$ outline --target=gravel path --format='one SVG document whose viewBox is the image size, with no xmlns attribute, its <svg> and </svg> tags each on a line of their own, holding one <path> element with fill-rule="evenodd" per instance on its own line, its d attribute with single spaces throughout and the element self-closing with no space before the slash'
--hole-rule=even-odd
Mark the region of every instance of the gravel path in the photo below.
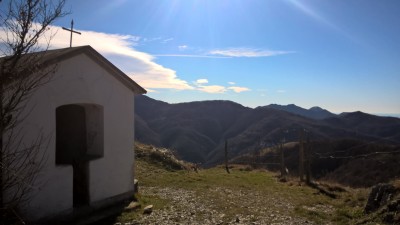
<svg viewBox="0 0 400 225">
<path fill-rule="evenodd" d="M 221 188 L 211 189 L 208 192 L 199 194 L 192 191 L 181 189 L 144 187 L 140 190 L 143 195 L 156 195 L 161 198 L 168 200 L 171 203 L 162 209 L 154 209 L 150 215 L 143 215 L 137 220 L 124 225 L 141 224 L 158 224 L 162 225 L 193 224 L 200 224 L 204 225 L 211 224 L 252 224 L 257 225 L 272 224 L 276 225 L 307 224 L 314 224 L 310 221 L 308 221 L 304 218 L 293 217 L 289 215 L 296 208 L 286 199 L 281 199 L 272 193 L 267 196 L 261 194 L 253 191 L 252 192 L 244 190 L 236 191 Z M 317 205 L 311 210 L 319 210 Z M 220 201 L 225 201 L 224 204 L 218 204 Z M 325 211 L 330 209 L 322 208 Z M 203 197 L 206 193 L 208 197 Z"/>
</svg>

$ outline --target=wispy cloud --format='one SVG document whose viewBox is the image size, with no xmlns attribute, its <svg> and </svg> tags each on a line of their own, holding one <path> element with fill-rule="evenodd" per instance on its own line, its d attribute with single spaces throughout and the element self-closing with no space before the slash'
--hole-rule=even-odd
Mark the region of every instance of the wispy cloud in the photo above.
<svg viewBox="0 0 400 225">
<path fill-rule="evenodd" d="M 197 90 L 204 92 L 215 94 L 219 94 L 224 93 L 228 90 L 223 86 L 217 85 L 199 85 L 197 88 Z"/>
<path fill-rule="evenodd" d="M 277 93 L 286 93 L 286 90 L 277 90 Z"/>
<path fill-rule="evenodd" d="M 187 52 L 190 50 L 197 49 L 190 54 L 174 54 L 176 53 L 170 54 L 156 54 L 153 56 L 160 57 L 178 57 L 199 58 L 229 58 L 248 57 L 246 58 L 253 57 L 268 57 L 287 54 L 295 53 L 295 51 L 282 51 L 270 50 L 250 48 L 241 47 L 222 49 L 207 50 L 196 48 L 190 48 L 186 45 L 178 46 L 179 51 L 183 51 Z"/>
<path fill-rule="evenodd" d="M 162 39 L 162 37 L 157 37 L 153 38 L 143 38 L 141 39 L 145 42 L 151 42 L 158 41 Z"/>
<path fill-rule="evenodd" d="M 247 91 L 251 91 L 251 89 L 246 87 L 234 86 L 235 84 L 236 86 L 236 83 L 231 81 L 227 83 L 231 86 L 226 89 L 231 90 L 237 93 L 245 92 Z"/>
<path fill-rule="evenodd" d="M 214 94 L 219 94 L 231 91 L 238 93 L 251 90 L 249 88 L 236 86 L 234 82 L 227 82 L 232 86 L 228 87 L 220 85 L 209 85 L 208 79 L 202 78 L 191 84 L 183 79 L 179 78 L 175 70 L 163 66 L 155 62 L 155 55 L 151 55 L 147 53 L 136 50 L 135 47 L 141 42 L 163 40 L 159 38 L 150 40 L 136 36 L 130 35 L 104 33 L 87 30 L 78 30 L 83 35 L 73 35 L 73 46 L 77 46 L 90 45 L 118 67 L 134 80 L 150 92 L 157 92 L 157 89 L 188 90 L 194 90 Z M 56 26 L 51 26 L 47 37 L 52 36 L 50 49 L 63 48 L 69 47 L 69 43 L 70 33 L 65 32 Z M 184 57 L 198 57 L 221 58 L 226 58 L 229 56 L 203 55 L 178 55 Z M 4 29 L 0 29 L 0 38 L 5 38 L 7 34 L 5 33 Z M 40 43 L 43 47 L 47 45 L 47 39 L 42 39 Z M 173 39 L 166 39 L 163 41 L 170 41 Z M 181 48 L 187 48 L 182 46 Z"/>
<path fill-rule="evenodd" d="M 187 90 L 192 90 L 195 88 L 186 81 L 178 77 L 175 71 L 154 62 L 155 57 L 147 53 L 138 51 L 133 47 L 138 44 L 140 37 L 131 35 L 113 34 L 104 33 L 86 30 L 79 30 L 83 35 L 73 35 L 73 46 L 91 45 L 95 49 L 98 51 L 142 86 L 147 89 L 164 89 Z M 50 48 L 63 48 L 69 46 L 70 33 L 66 32 L 55 26 L 51 26 L 49 32 L 55 34 L 51 41 L 51 45 Z M 46 46 L 46 40 L 42 39 L 41 45 Z M 0 37 L 4 37 L 5 33 L 0 33 Z"/>
<path fill-rule="evenodd" d="M 194 82 L 195 87 L 196 85 L 196 90 L 198 90 L 204 92 L 215 94 L 220 94 L 225 93 L 229 91 L 232 91 L 236 93 L 242 93 L 240 92 L 250 91 L 250 89 L 246 87 L 233 86 L 227 87 L 220 85 L 205 85 L 209 83 L 208 79 L 206 79 L 202 78 L 204 79 L 199 79 Z M 228 84 L 232 85 L 236 84 L 233 82 L 228 82 Z"/>
<path fill-rule="evenodd" d="M 174 38 L 168 38 L 163 40 L 160 42 L 164 44 L 166 43 L 174 40 Z"/>
<path fill-rule="evenodd" d="M 198 79 L 198 81 L 197 79 L 195 83 L 198 84 L 204 84 L 208 83 L 208 80 L 206 79 Z"/>
<path fill-rule="evenodd" d="M 223 86 L 217 85 L 206 85 L 209 83 L 208 79 L 202 78 L 203 79 L 198 79 L 194 82 L 193 82 L 196 87 L 194 88 L 199 91 L 208 93 L 213 94 L 219 94 L 224 93 L 228 90 Z"/>
<path fill-rule="evenodd" d="M 250 89 L 246 87 L 243 87 L 233 86 L 231 87 L 226 88 L 230 90 L 231 90 L 237 93 L 245 92 L 246 91 L 250 91 Z"/>
<path fill-rule="evenodd" d="M 206 55 L 186 54 L 155 54 L 152 56 L 159 57 L 179 57 L 196 58 L 231 58 L 233 57 L 221 56 Z"/>
<path fill-rule="evenodd" d="M 177 47 L 179 48 L 178 49 L 182 51 L 186 50 L 188 47 L 187 45 L 181 45 Z"/>
<path fill-rule="evenodd" d="M 292 51 L 279 51 L 267 50 L 248 48 L 230 48 L 226 49 L 220 49 L 212 50 L 207 53 L 210 55 L 214 55 L 232 57 L 268 57 L 286 54 L 295 53 Z"/>
</svg>

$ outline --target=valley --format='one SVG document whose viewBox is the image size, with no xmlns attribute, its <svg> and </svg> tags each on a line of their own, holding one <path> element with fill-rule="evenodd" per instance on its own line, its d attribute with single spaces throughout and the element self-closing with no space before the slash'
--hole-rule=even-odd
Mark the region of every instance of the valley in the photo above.
<svg viewBox="0 0 400 225">
<path fill-rule="evenodd" d="M 245 158 L 249 162 L 257 162 L 262 165 L 268 163 L 275 164 L 279 163 L 276 147 L 280 143 L 285 144 L 287 167 L 291 175 L 296 176 L 298 172 L 298 151 L 301 140 L 301 133 L 304 132 L 303 142 L 308 141 L 313 160 L 311 167 L 313 176 L 318 179 L 322 178 L 348 185 L 359 187 L 367 187 L 380 182 L 386 182 L 399 176 L 400 172 L 397 163 L 400 159 L 400 119 L 392 117 L 382 117 L 359 112 L 344 113 L 337 115 L 315 106 L 309 110 L 293 105 L 284 106 L 272 105 L 251 109 L 230 101 L 206 101 L 175 104 L 170 104 L 152 99 L 146 96 L 137 96 L 136 101 L 136 139 L 141 142 L 171 149 L 179 158 L 199 165 L 206 168 L 221 164 L 224 160 L 224 153 L 225 139 L 228 143 L 228 159 L 233 162 L 241 162 Z M 262 168 L 277 170 L 273 166 L 263 165 Z M 354 176 L 361 179 L 358 181 L 354 180 Z"/>
</svg>

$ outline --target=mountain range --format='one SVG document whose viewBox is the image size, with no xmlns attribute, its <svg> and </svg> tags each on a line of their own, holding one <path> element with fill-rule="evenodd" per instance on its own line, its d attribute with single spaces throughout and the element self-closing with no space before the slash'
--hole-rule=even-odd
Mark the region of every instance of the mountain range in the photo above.
<svg viewBox="0 0 400 225">
<path fill-rule="evenodd" d="M 285 105 L 271 104 L 260 108 L 268 108 L 275 109 L 288 112 L 305 117 L 313 119 L 324 119 L 337 116 L 337 115 L 330 112 L 317 106 L 313 107 L 309 109 L 305 109 L 301 107 L 297 106 L 293 104 Z"/>
<path fill-rule="evenodd" d="M 393 145 L 400 145 L 400 119 L 392 117 L 382 117 L 359 112 L 344 113 L 337 115 L 319 107 L 313 107 L 308 110 L 292 104 L 285 106 L 273 104 L 252 109 L 230 101 L 205 101 L 171 104 L 153 99 L 146 96 L 135 96 L 135 138 L 141 142 L 171 149 L 184 160 L 210 166 L 223 162 L 225 140 L 228 140 L 229 154 L 230 158 L 255 151 L 266 147 L 273 146 L 282 141 L 287 142 L 297 142 L 302 131 L 313 141 L 344 139 L 355 139 L 365 141 Z"/>
</svg>

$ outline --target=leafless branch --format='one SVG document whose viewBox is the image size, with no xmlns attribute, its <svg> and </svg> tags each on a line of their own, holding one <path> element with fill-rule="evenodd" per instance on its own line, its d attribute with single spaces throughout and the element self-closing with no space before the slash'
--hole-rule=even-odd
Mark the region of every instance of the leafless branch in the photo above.
<svg viewBox="0 0 400 225">
<path fill-rule="evenodd" d="M 44 152 L 48 145 L 48 137 L 44 137 L 42 132 L 38 133 L 36 139 L 29 143 L 23 142 L 25 131 L 20 125 L 33 109 L 25 108 L 32 94 L 43 85 L 50 82 L 58 66 L 46 64 L 45 58 L 52 36 L 47 37 L 50 25 L 58 18 L 65 16 L 68 13 L 63 11 L 66 0 L 11 0 L 7 2 L 0 1 L 0 32 L 4 35 L 0 36 L 0 53 L 4 57 L 0 59 L 0 185 L 1 189 L 0 198 L 1 221 L 3 221 L 6 209 L 16 214 L 15 207 L 28 200 L 26 193 L 35 188 L 35 180 L 46 159 Z M 44 46 L 38 42 L 43 39 L 48 44 Z M 7 199 L 2 198 L 7 191 Z M 43 52 L 36 53 L 39 49 Z"/>
</svg>

